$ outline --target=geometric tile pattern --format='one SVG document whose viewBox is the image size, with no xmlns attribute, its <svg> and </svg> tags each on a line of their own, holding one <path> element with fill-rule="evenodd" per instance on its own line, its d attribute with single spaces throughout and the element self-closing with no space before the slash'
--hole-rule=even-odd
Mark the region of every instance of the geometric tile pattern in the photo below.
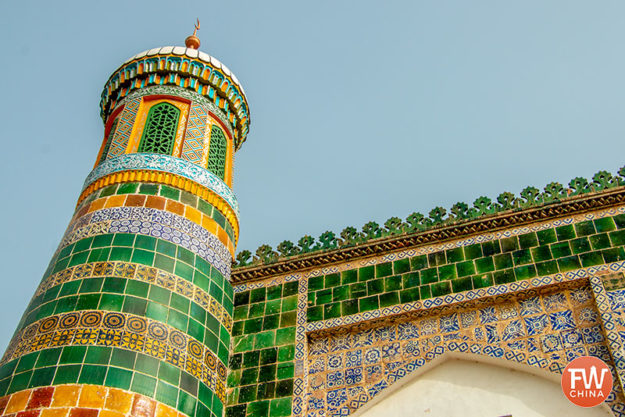
<svg viewBox="0 0 625 417">
<path fill-rule="evenodd" d="M 177 200 L 164 197 L 157 197 L 153 195 L 148 196 L 140 194 L 125 193 L 125 195 L 119 196 L 107 196 L 97 199 L 99 193 L 96 191 L 89 200 L 84 202 L 77 209 L 74 218 L 80 217 L 86 213 L 95 211 L 104 207 L 112 208 L 125 206 L 157 208 L 164 211 L 178 215 L 182 215 L 187 219 L 207 230 L 214 235 L 227 247 L 230 253 L 234 258 L 234 231 L 223 215 L 211 205 L 202 201 L 201 206 L 201 210 L 186 204 L 179 204 Z M 151 192 L 157 193 L 159 185 L 153 185 Z M 134 184 L 136 189 L 140 184 Z M 114 184 L 112 188 L 117 187 Z"/>
<path fill-rule="evenodd" d="M 177 275 L 153 267 L 149 267 L 141 264 L 126 262 L 92 262 L 68 268 L 51 275 L 43 280 L 35 292 L 34 298 L 54 287 L 77 280 L 82 280 L 95 277 L 116 277 L 137 280 L 159 286 L 197 303 L 220 322 L 228 331 L 232 329 L 232 318 L 225 308 L 205 290 Z"/>
<path fill-rule="evenodd" d="M 238 225 L 233 226 L 215 206 L 194 195 L 189 192 L 164 185 L 145 183 L 126 183 L 122 185 L 114 184 L 94 192 L 77 207 L 74 217 L 82 216 L 87 212 L 95 211 L 104 207 L 119 207 L 123 206 L 156 208 L 181 215 L 217 235 L 221 241 L 234 251 L 233 245 L 235 241 Z M 225 238 L 219 228 L 225 232 Z"/>
<path fill-rule="evenodd" d="M 560 373 L 569 361 L 583 355 L 595 356 L 611 364 L 611 357 L 596 313 L 593 321 L 588 321 L 588 310 L 596 312 L 594 299 L 588 285 L 568 290 L 545 293 L 533 291 L 520 298 L 501 303 L 483 304 L 479 307 L 467 308 L 460 306 L 441 315 L 435 310 L 417 319 L 374 327 L 363 325 L 351 331 L 321 336 L 311 335 L 308 350 L 308 392 L 306 397 L 309 416 L 335 416 L 351 414 L 392 384 L 439 356 L 449 351 L 470 353 L 504 359 Z"/>
<path fill-rule="evenodd" d="M 140 99 L 127 101 L 120 118 L 110 146 L 107 158 L 115 157 L 125 153 L 133 126 L 141 101 Z"/>
<path fill-rule="evenodd" d="M 132 91 L 125 97 L 120 99 L 117 108 L 122 105 L 127 101 L 137 99 L 146 96 L 150 96 L 167 95 L 179 97 L 187 100 L 195 104 L 199 104 L 203 106 L 212 117 L 217 117 L 228 130 L 228 134 L 231 138 L 233 136 L 232 125 L 224 114 L 223 110 L 216 106 L 212 101 L 193 91 L 184 88 L 173 86 L 151 86 Z"/>
<path fill-rule="evenodd" d="M 229 277 L 231 264 L 230 255 L 227 249 L 216 236 L 200 226 L 185 218 L 166 211 L 143 207 L 118 207 L 114 208 L 106 208 L 86 214 L 70 223 L 66 232 L 60 243 L 58 252 L 64 247 L 81 239 L 92 236 L 109 233 L 130 233 L 156 237 L 173 243 L 190 250 L 210 263 L 224 275 Z"/>
<path fill-rule="evenodd" d="M 161 171 L 181 176 L 192 180 L 214 192 L 225 200 L 232 208 L 238 218 L 238 204 L 232 191 L 224 182 L 224 181 L 209 171 L 197 165 L 187 161 L 167 155 L 149 154 L 126 154 L 119 156 L 110 158 L 99 165 L 90 173 L 84 183 L 83 189 L 87 188 L 90 184 L 103 177 L 116 172 L 139 169 L 144 170 L 152 170 Z"/>
<path fill-rule="evenodd" d="M 196 340 L 173 328 L 157 321 L 153 321 L 140 316 L 116 312 L 104 312 L 96 310 L 84 311 L 51 316 L 32 324 L 14 337 L 1 361 L 3 365 L 15 358 L 20 357 L 27 353 L 35 352 L 52 347 L 77 345 L 104 346 L 117 347 L 142 353 L 168 363 L 184 370 L 202 381 L 218 395 L 221 400 L 225 400 L 226 367 L 209 348 Z"/>
<path fill-rule="evenodd" d="M 610 365 L 616 380 L 624 367 L 613 355 L 620 350 L 611 340 L 625 341 L 625 291 L 612 293 L 608 299 L 624 311 L 613 314 L 616 332 L 605 329 L 604 319 L 611 321 L 597 309 L 601 299 L 591 289 L 591 279 L 596 276 L 614 276 L 625 272 L 624 232 L 625 224 L 625 205 L 436 244 L 425 245 L 376 257 L 283 275 L 235 286 L 235 296 L 294 282 L 299 283 L 296 321 L 293 392 L 291 414 L 296 416 L 347 415 L 353 412 L 394 382 L 436 357 L 449 351 L 471 353 L 513 361 L 559 373 L 571 359 L 583 355 L 599 356 Z M 437 257 L 442 254 L 449 262 L 456 262 L 454 274 L 460 274 L 471 259 L 473 273 L 492 274 L 493 266 L 514 270 L 513 281 L 436 296 L 429 294 L 415 301 L 403 302 L 397 297 L 382 307 L 385 292 L 402 292 L 402 285 L 413 282 L 431 285 L 424 270 L 428 268 L 439 273 L 448 266 Z M 331 314 L 333 306 L 360 300 L 358 295 L 345 291 L 364 286 L 367 293 L 380 298 L 379 307 L 363 311 L 357 309 L 351 313 Z M 625 416 L 621 384 L 616 384 L 607 402 L 617 416 Z M 535 272 L 524 279 L 521 268 L 543 262 L 554 264 L 551 273 Z M 255 402 L 248 404 L 247 411 L 229 399 L 228 417 L 250 416 Z M 623 288 L 624 284 L 612 278 L 612 288 Z M 311 309 L 321 309 L 323 314 L 311 316 Z M 235 307 L 235 329 L 240 318 Z M 369 271 L 361 276 L 362 267 Z"/>
<path fill-rule="evenodd" d="M 610 348 L 610 353 L 615 364 L 616 364 L 618 380 L 622 389 L 625 387 L 625 351 L 622 338 L 623 330 L 621 314 L 625 307 L 621 301 L 623 296 L 623 290 L 617 291 L 607 292 L 600 277 L 592 276 L 590 281 L 601 319 L 601 324 L 606 335 L 607 341 Z"/>
<path fill-rule="evenodd" d="M 192 103 L 190 111 L 189 118 L 186 129 L 186 133 L 181 154 L 181 158 L 190 162 L 201 165 L 204 159 L 204 153 L 206 129 L 208 115 L 208 111 L 201 105 L 196 103 Z"/>
</svg>

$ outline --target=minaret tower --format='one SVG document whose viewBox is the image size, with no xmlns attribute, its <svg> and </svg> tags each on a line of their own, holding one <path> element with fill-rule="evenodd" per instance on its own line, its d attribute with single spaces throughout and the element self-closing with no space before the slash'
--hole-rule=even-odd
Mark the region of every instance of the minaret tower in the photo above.
<svg viewBox="0 0 625 417">
<path fill-rule="evenodd" d="M 228 278 L 239 231 L 237 202 L 232 192 L 234 153 L 246 139 L 249 123 L 248 103 L 237 78 L 218 60 L 198 50 L 200 42 L 195 33 L 186 39 L 186 47 L 165 47 L 148 50 L 129 59 L 114 72 L 105 85 L 99 106 L 105 127 L 104 138 L 92 172 L 88 176 L 78 199 L 76 211 L 48 268 L 21 320 L 0 365 L 0 415 L 26 417 L 120 417 L 223 416 L 227 369 L 233 309 L 233 290 Z"/>
</svg>

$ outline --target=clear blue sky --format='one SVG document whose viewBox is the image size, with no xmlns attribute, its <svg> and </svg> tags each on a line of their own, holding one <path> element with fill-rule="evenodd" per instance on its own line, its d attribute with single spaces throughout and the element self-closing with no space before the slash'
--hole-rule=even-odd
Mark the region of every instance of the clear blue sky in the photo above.
<svg viewBox="0 0 625 417">
<path fill-rule="evenodd" d="M 6 345 L 70 219 L 82 183 L 93 164 L 104 132 L 97 108 L 101 89 L 112 71 L 133 54 L 156 46 L 181 45 L 199 15 L 203 50 L 223 61 L 240 79 L 248 96 L 252 121 L 250 135 L 236 159 L 234 189 L 241 207 L 241 250 L 288 240 L 297 241 L 304 233 L 314 236 L 375 220 L 380 224 L 393 215 L 404 218 L 415 210 L 426 213 L 436 205 L 448 208 L 459 200 L 471 203 L 482 194 L 494 198 L 504 190 L 516 193 L 529 184 L 541 188 L 550 181 L 567 182 L 576 175 L 589 178 L 602 168 L 614 172 L 624 164 L 625 112 L 625 2 L 545 1 L 346 2 L 328 1 L 301 2 L 279 1 L 176 2 L 155 0 L 91 2 L 77 1 L 0 2 L 0 43 L 4 55 L 0 67 L 1 213 L 0 269 L 4 290 L 0 292 L 0 348 Z"/>
</svg>

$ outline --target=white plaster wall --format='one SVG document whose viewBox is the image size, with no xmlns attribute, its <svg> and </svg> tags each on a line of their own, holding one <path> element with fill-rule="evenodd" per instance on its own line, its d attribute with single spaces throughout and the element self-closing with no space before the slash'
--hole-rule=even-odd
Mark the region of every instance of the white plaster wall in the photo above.
<svg viewBox="0 0 625 417">
<path fill-rule="evenodd" d="M 559 383 L 528 373 L 490 364 L 456 359 L 449 359 L 408 382 L 402 386 L 395 387 L 385 396 L 382 392 L 380 401 L 366 406 L 356 414 L 360 417 L 379 417 L 383 416 L 404 417 L 420 416 L 433 417 L 499 417 L 503 416 L 524 417 L 552 417 L 556 416 L 577 417 L 597 417 L 613 416 L 606 405 L 590 408 L 581 408 L 570 403 L 563 394 Z"/>
</svg>

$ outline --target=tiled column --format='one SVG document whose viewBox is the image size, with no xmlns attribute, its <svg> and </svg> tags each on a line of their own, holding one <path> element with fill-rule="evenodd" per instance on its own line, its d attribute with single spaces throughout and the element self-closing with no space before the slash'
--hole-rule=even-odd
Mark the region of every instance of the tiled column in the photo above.
<svg viewBox="0 0 625 417">
<path fill-rule="evenodd" d="M 231 177 L 206 170 L 210 126 L 220 126 L 228 137 L 228 159 L 244 138 L 239 130 L 248 125 L 228 109 L 241 108 L 242 99 L 230 74 L 221 63 L 218 69 L 207 55 L 186 48 L 163 48 L 137 55 L 121 67 L 109 80 L 102 98 L 103 117 L 107 126 L 117 125 L 116 132 L 106 134 L 111 141 L 86 180 L 75 213 L 42 280 L 24 314 L 0 364 L 0 415 L 27 417 L 65 416 L 78 417 L 142 417 L 223 416 L 225 403 L 227 369 L 233 318 L 233 289 L 229 279 L 238 230 L 238 206 L 230 188 Z M 135 153 L 150 102 L 169 100 L 182 109 L 175 133 L 176 144 L 171 154 Z M 202 77 L 210 77 L 229 98 L 215 94 L 215 86 Z M 194 109 L 188 125 L 185 112 Z M 121 123 L 111 123 L 120 114 Z M 144 76 L 128 83 L 129 78 Z M 173 73 L 163 74 L 164 67 Z"/>
</svg>

